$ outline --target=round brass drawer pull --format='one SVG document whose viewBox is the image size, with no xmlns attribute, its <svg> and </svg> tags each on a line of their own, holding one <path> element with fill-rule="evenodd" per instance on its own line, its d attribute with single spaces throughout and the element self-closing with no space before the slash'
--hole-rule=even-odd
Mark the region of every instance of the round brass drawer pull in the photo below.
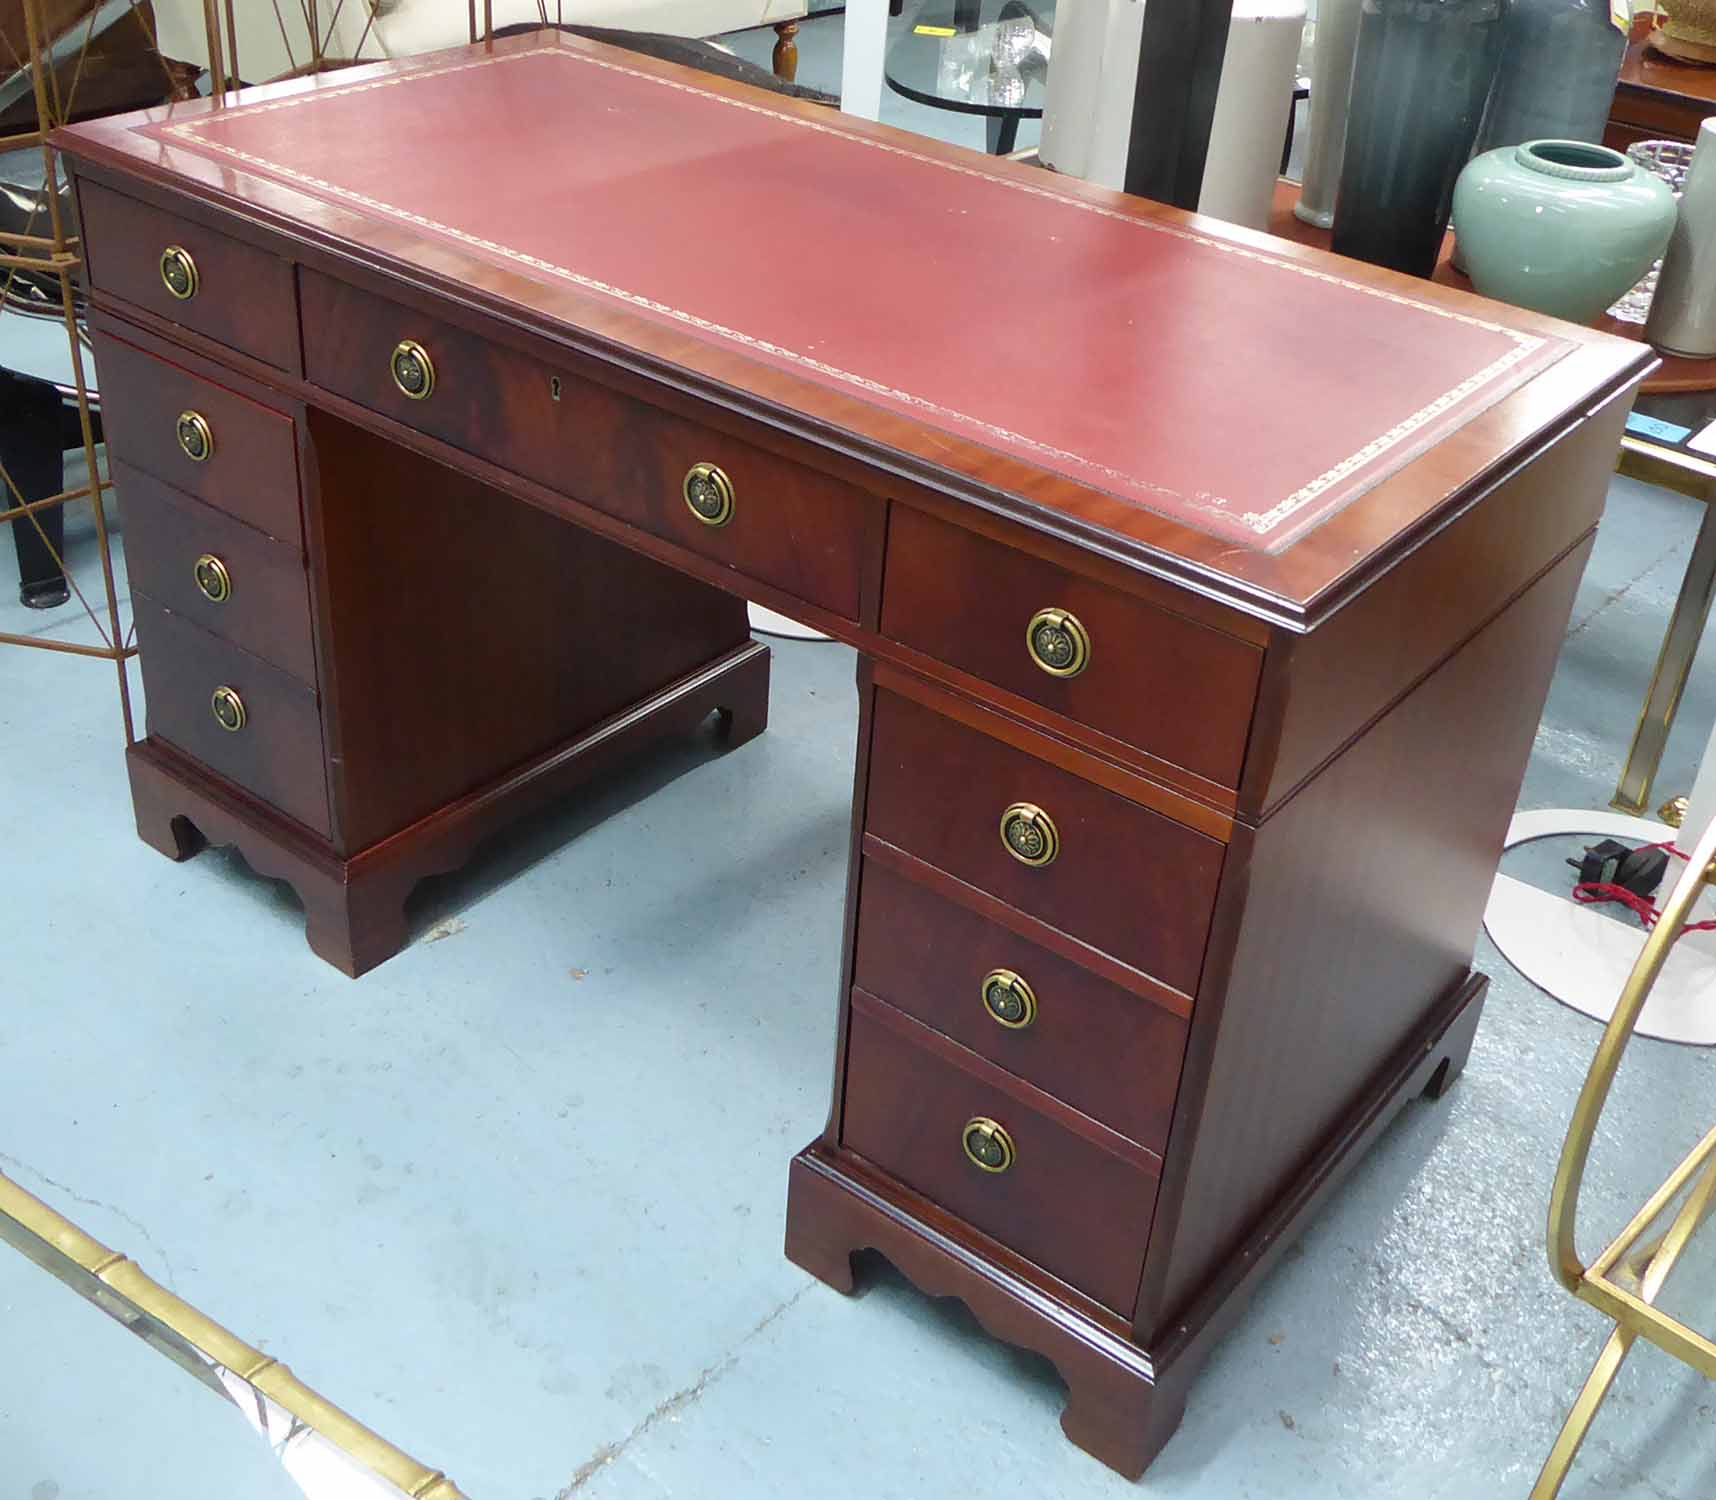
<svg viewBox="0 0 1716 1500">
<path fill-rule="evenodd" d="M 176 423 L 176 433 L 178 444 L 185 455 L 195 462 L 206 462 L 214 452 L 214 441 L 210 425 L 204 416 L 195 411 L 187 410 L 178 415 Z"/>
<path fill-rule="evenodd" d="M 425 400 L 431 395 L 435 384 L 435 370 L 428 352 L 422 345 L 412 340 L 404 340 L 397 344 L 392 352 L 390 364 L 392 377 L 397 387 L 409 400 Z"/>
<path fill-rule="evenodd" d="M 995 969 L 985 976 L 981 985 L 982 1003 L 989 1016 L 999 1024 L 1010 1029 L 1022 1030 L 1029 1027 L 1036 1019 L 1038 1006 L 1034 990 L 1024 978 L 1011 969 Z"/>
<path fill-rule="evenodd" d="M 1089 635 L 1077 617 L 1061 608 L 1047 608 L 1038 611 L 1029 622 L 1026 639 L 1028 652 L 1034 664 L 1050 675 L 1067 678 L 1079 675 L 1088 665 L 1091 647 Z"/>
<path fill-rule="evenodd" d="M 728 475 L 718 466 L 707 463 L 696 463 L 687 471 L 682 486 L 683 497 L 692 514 L 702 523 L 711 527 L 723 527 L 734 518 L 736 499 L 734 487 Z"/>
<path fill-rule="evenodd" d="M 187 301 L 194 297 L 199 289 L 200 279 L 194 259 L 182 246 L 170 245 L 162 251 L 159 261 L 159 272 L 163 283 L 171 296 L 180 301 Z"/>
<path fill-rule="evenodd" d="M 1007 807 L 1000 818 L 1000 837 L 1009 854 L 1024 864 L 1034 867 L 1042 867 L 1051 864 L 1058 854 L 1059 840 L 1058 830 L 1049 815 L 1035 804 L 1020 802 Z"/>
<path fill-rule="evenodd" d="M 1000 1123 L 987 1117 L 975 1117 L 965 1124 L 962 1134 L 962 1146 L 968 1160 L 985 1172 L 998 1174 L 1007 1171 L 1017 1159 L 1017 1152 L 1012 1137 Z"/>
<path fill-rule="evenodd" d="M 194 577 L 198 589 L 209 602 L 216 604 L 224 603 L 231 597 L 232 585 L 230 573 L 223 561 L 213 554 L 203 554 L 194 563 Z"/>
<path fill-rule="evenodd" d="M 211 696 L 211 711 L 216 721 L 223 730 L 236 733 L 244 727 L 247 719 L 245 707 L 237 692 L 228 686 L 223 685 L 216 688 Z"/>
</svg>

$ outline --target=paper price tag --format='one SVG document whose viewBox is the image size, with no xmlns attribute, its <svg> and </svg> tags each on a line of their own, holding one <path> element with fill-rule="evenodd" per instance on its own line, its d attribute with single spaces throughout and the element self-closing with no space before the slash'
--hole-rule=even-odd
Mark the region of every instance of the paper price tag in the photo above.
<svg viewBox="0 0 1716 1500">
<path fill-rule="evenodd" d="M 919 24 L 914 26 L 914 34 L 937 37 L 952 37 L 957 34 L 954 28 Z M 1611 0 L 1612 5 L 1615 0 Z"/>
<path fill-rule="evenodd" d="M 1677 446 L 1692 435 L 1692 429 L 1633 411 L 1628 417 L 1625 425 L 1627 431 L 1638 436 Z"/>
</svg>

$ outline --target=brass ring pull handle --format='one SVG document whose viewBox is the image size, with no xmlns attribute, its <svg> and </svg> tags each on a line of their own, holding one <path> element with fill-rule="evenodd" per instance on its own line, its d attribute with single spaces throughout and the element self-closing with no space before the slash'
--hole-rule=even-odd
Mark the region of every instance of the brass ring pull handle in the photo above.
<svg viewBox="0 0 1716 1500">
<path fill-rule="evenodd" d="M 230 687 L 223 685 L 216 688 L 211 696 L 211 712 L 216 721 L 224 731 L 235 733 L 244 728 L 247 718 L 246 709 L 238 693 Z"/>
<path fill-rule="evenodd" d="M 734 487 L 728 475 L 718 466 L 708 463 L 696 463 L 688 470 L 682 484 L 683 497 L 692 514 L 702 523 L 713 528 L 725 526 L 732 520 L 735 512 L 736 498 Z"/>
<path fill-rule="evenodd" d="M 227 602 L 232 592 L 232 582 L 229 570 L 220 558 L 212 554 L 202 554 L 194 563 L 194 577 L 197 588 L 208 601 L 215 604 Z"/>
<path fill-rule="evenodd" d="M 1009 1029 L 1022 1030 L 1032 1025 L 1037 1015 L 1038 1005 L 1034 990 L 1024 978 L 1011 969 L 994 969 L 985 976 L 981 985 L 981 997 L 984 1008 L 992 1020 Z"/>
<path fill-rule="evenodd" d="M 178 444 L 184 454 L 194 462 L 206 462 L 215 450 L 211 426 L 203 415 L 193 410 L 186 410 L 179 414 L 176 421 L 176 435 Z"/>
<path fill-rule="evenodd" d="M 1061 608 L 1044 608 L 1033 615 L 1028 625 L 1026 638 L 1027 650 L 1034 664 L 1052 676 L 1070 678 L 1079 675 L 1089 663 L 1091 645 L 1088 633 L 1076 616 Z"/>
<path fill-rule="evenodd" d="M 1016 1147 L 1010 1134 L 999 1122 L 987 1117 L 974 1117 L 965 1124 L 962 1133 L 962 1146 L 967 1159 L 980 1169 L 988 1173 L 999 1174 L 1009 1170 L 1017 1158 Z"/>
<path fill-rule="evenodd" d="M 1019 802 L 1007 806 L 1000 819 L 1000 837 L 1007 852 L 1022 863 L 1034 867 L 1043 867 L 1052 863 L 1058 854 L 1059 836 L 1054 822 L 1044 810 L 1032 803 Z"/>
<path fill-rule="evenodd" d="M 391 354 L 390 367 L 393 381 L 402 394 L 412 400 L 425 400 L 432 394 L 435 383 L 435 370 L 428 352 L 421 344 L 413 340 L 403 340 L 396 345 Z"/>
<path fill-rule="evenodd" d="M 199 289 L 200 279 L 194 259 L 182 246 L 169 245 L 162 252 L 159 259 L 159 272 L 162 281 L 171 296 L 177 300 L 187 301 L 194 297 Z"/>
</svg>

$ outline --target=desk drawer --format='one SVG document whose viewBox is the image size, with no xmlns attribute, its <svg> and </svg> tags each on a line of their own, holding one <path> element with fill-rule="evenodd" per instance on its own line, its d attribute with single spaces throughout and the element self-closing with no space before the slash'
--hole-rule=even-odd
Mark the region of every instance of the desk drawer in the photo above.
<svg viewBox="0 0 1716 1500">
<path fill-rule="evenodd" d="M 319 708 L 316 694 L 291 676 L 207 632 L 139 593 L 133 596 L 150 735 L 170 743 L 320 835 L 330 837 L 331 829 Z M 230 731 L 215 720 L 212 696 L 223 687 L 243 705 L 242 727 Z"/>
<path fill-rule="evenodd" d="M 855 984 L 1143 1146 L 1161 1152 L 1166 1141 L 1184 1057 L 1187 1026 L 1182 1018 L 996 925 L 871 859 L 864 864 L 857 930 Z M 992 980 L 999 972 L 1015 979 Z"/>
<path fill-rule="evenodd" d="M 1160 1171 L 1150 1155 L 1064 1112 L 963 1049 L 941 1041 L 909 1018 L 860 990 L 852 994 L 842 1132 L 842 1145 L 1124 1317 L 1132 1310 L 1153 1215 Z M 991 1121 L 1003 1130 L 1014 1156 L 1003 1170 L 985 1170 L 968 1158 L 963 1142 L 973 1121 Z"/>
<path fill-rule="evenodd" d="M 1105 789 L 888 691 L 876 691 L 866 816 L 867 832 L 1189 995 L 1196 991 L 1225 846 Z M 1057 847 L 1050 863 L 1029 865 L 1010 852 L 1001 832 L 1004 811 L 1017 804 L 1031 805 L 1047 815 Z"/>
<path fill-rule="evenodd" d="M 897 641 L 1224 786 L 1238 786 L 1263 656 L 1255 647 L 1037 558 L 909 508 L 897 505 L 890 522 L 881 630 Z M 1039 610 L 1070 611 L 1088 638 L 1087 664 L 1073 676 L 1055 676 L 1036 663 L 1027 647 L 1028 629 Z"/>
<path fill-rule="evenodd" d="M 100 294 L 121 299 L 281 369 L 297 370 L 298 319 L 292 265 L 282 258 L 86 180 L 79 184 L 79 200 L 85 246 L 92 246 L 88 266 L 89 283 Z M 179 251 L 170 270 L 180 291 L 191 288 L 189 296 L 175 295 L 167 283 L 162 259 L 170 249 Z"/>
<path fill-rule="evenodd" d="M 117 462 L 113 468 L 125 522 L 125 553 L 131 585 L 183 618 L 288 671 L 308 686 L 317 683 L 305 562 L 301 552 L 180 494 L 139 471 Z"/>
<path fill-rule="evenodd" d="M 114 457 L 299 550 L 302 540 L 295 427 L 292 417 L 243 397 L 182 367 L 156 358 L 106 334 L 96 339 L 106 439 Z M 197 450 L 207 454 L 198 460 L 190 455 Z"/>
<path fill-rule="evenodd" d="M 845 618 L 856 619 L 869 506 L 881 504 L 855 488 L 723 434 L 619 394 L 537 359 L 306 270 L 303 276 L 306 375 L 318 385 L 497 465 L 542 484 Z M 709 526 L 693 513 L 682 490 L 690 469 L 698 464 L 717 465 L 729 478 L 733 495 L 730 519 Z M 418 344 L 433 370 L 429 394 L 413 400 L 397 386 L 389 360 L 402 340 Z"/>
</svg>

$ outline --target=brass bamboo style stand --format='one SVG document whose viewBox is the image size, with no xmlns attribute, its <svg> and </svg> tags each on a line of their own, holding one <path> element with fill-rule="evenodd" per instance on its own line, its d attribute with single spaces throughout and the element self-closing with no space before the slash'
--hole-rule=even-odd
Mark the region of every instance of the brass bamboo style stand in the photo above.
<svg viewBox="0 0 1716 1500">
<path fill-rule="evenodd" d="M 22 231 L 0 231 L 0 332 L 6 318 L 20 317 L 19 277 L 30 272 L 57 287 L 57 317 L 64 324 L 87 478 L 84 483 L 27 503 L 13 477 L 0 462 L 0 480 L 6 503 L 0 510 L 0 524 L 33 526 L 96 630 L 100 645 L 50 639 L 40 636 L 0 633 L 0 643 L 113 662 L 116 670 L 126 744 L 135 738 L 126 662 L 137 653 L 134 640 L 122 626 L 102 496 L 109 488 L 94 433 L 90 395 L 76 305 L 75 282 L 81 268 L 81 247 L 56 190 L 56 165 L 46 137 L 72 117 L 94 33 L 95 8 L 84 23 L 71 81 L 62 88 L 41 0 L 22 0 L 26 54 L 20 57 L 9 39 L 5 41 L 8 59 L 18 72 L 29 72 L 33 88 L 35 125 L 28 130 L 0 137 L 0 151 L 35 149 L 41 152 L 44 182 L 43 205 L 28 217 Z M 95 526 L 105 624 L 41 521 L 46 512 L 82 500 L 89 500 Z M 141 26 L 152 43 L 153 30 L 144 10 L 133 0 L 130 17 L 114 24 Z M 175 80 L 163 61 L 163 73 L 170 86 Z"/>
<path fill-rule="evenodd" d="M 0 1173 L 0 1239 L 58 1278 L 223 1398 L 233 1400 L 233 1391 L 220 1377 L 222 1370 L 240 1379 L 258 1397 L 290 1416 L 296 1437 L 326 1444 L 410 1500 L 464 1500 L 461 1491 L 442 1473 L 423 1466 L 304 1384 L 283 1364 L 259 1351 L 154 1281 L 135 1263 L 100 1242 Z"/>
<path fill-rule="evenodd" d="M 1594 1136 L 1621 1061 L 1645 1003 L 1702 890 L 1716 880 L 1716 826 L 1702 833 L 1629 975 L 1595 1055 L 1571 1120 L 1556 1174 L 1548 1222 L 1548 1255 L 1555 1276 L 1575 1297 L 1601 1310 L 1615 1325 L 1558 1436 L 1532 1492 L 1532 1500 L 1555 1500 L 1597 1413 L 1635 1342 L 1642 1337 L 1710 1379 L 1716 1379 L 1716 1344 L 1654 1306 L 1666 1280 L 1702 1222 L 1716 1209 L 1716 1127 L 1707 1133 L 1590 1266 L 1580 1260 L 1575 1241 L 1578 1201 Z"/>
</svg>

